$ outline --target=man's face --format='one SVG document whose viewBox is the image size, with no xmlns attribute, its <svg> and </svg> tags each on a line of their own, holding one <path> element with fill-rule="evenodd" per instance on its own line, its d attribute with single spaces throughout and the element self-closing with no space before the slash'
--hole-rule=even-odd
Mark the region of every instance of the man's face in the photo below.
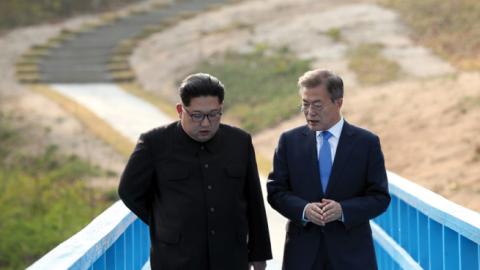
<svg viewBox="0 0 480 270">
<path fill-rule="evenodd" d="M 178 104 L 176 108 L 179 115 L 181 124 L 184 131 L 194 140 L 200 142 L 204 142 L 210 140 L 215 134 L 219 128 L 222 110 L 222 105 L 219 101 L 218 97 L 214 96 L 204 96 L 192 98 L 189 106 L 188 107 Z"/>
<path fill-rule="evenodd" d="M 307 123 L 310 129 L 317 131 L 322 131 L 327 130 L 335 124 L 340 120 L 340 109 L 342 105 L 343 99 L 341 98 L 337 99 L 333 103 L 326 89 L 323 85 L 320 85 L 312 88 L 305 88 L 301 90 L 302 106 Z"/>
</svg>

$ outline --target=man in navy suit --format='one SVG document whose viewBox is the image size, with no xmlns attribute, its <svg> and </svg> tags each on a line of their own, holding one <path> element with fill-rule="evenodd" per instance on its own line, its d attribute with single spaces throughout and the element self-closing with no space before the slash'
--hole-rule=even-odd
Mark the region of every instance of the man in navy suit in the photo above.
<svg viewBox="0 0 480 270">
<path fill-rule="evenodd" d="M 288 219 L 283 265 L 283 270 L 328 270 L 377 269 L 372 236 L 369 220 L 379 215 L 386 210 L 390 201 L 386 172 L 379 139 L 375 134 L 350 124 L 344 120 L 340 111 L 343 101 L 343 82 L 340 77 L 326 70 L 314 70 L 305 73 L 298 81 L 303 109 L 307 124 L 285 132 L 281 136 L 275 152 L 272 171 L 269 175 L 268 189 L 268 201 L 272 207 Z"/>
</svg>

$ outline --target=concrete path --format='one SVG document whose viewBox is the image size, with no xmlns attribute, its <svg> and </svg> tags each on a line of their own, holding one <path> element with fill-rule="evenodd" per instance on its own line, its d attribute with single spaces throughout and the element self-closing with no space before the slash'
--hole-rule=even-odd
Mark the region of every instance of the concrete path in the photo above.
<svg viewBox="0 0 480 270">
<path fill-rule="evenodd" d="M 132 141 L 136 142 L 140 134 L 158 126 L 168 123 L 172 120 L 157 108 L 149 103 L 137 97 L 127 93 L 118 86 L 114 84 L 52 84 L 51 87 L 59 93 L 67 97 L 88 109 L 114 128 L 118 132 Z"/>
<path fill-rule="evenodd" d="M 86 108 L 95 114 L 101 119 L 112 126 L 117 132 L 129 138 L 132 142 L 136 142 L 140 134 L 155 127 L 166 124 L 172 121 L 168 116 L 149 103 L 126 92 L 116 85 L 112 84 L 52 84 L 51 88 L 55 91 L 67 97 Z M 281 269 L 281 262 L 283 255 L 283 246 L 285 234 L 285 226 L 286 220 L 271 208 L 264 198 L 265 203 L 268 219 L 274 259 L 268 262 L 267 270 L 277 270 Z M 265 185 L 266 181 L 265 177 L 262 177 L 262 187 L 264 197 L 266 197 Z"/>
</svg>

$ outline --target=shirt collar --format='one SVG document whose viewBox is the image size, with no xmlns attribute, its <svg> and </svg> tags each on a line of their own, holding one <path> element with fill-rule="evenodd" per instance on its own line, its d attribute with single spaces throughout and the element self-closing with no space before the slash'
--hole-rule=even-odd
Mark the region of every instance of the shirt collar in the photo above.
<svg viewBox="0 0 480 270">
<path fill-rule="evenodd" d="M 340 136 L 343 128 L 344 122 L 345 122 L 343 117 L 341 117 L 341 119 L 334 125 L 327 130 L 328 131 L 332 134 L 332 136 L 338 139 Z M 324 131 L 316 131 L 316 135 L 317 137 Z"/>
</svg>

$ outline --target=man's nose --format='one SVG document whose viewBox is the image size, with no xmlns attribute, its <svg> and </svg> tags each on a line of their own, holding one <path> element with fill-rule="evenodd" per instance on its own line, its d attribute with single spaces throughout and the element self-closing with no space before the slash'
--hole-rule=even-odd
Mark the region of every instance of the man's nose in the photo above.
<svg viewBox="0 0 480 270">
<path fill-rule="evenodd" d="M 311 109 L 311 108 L 307 111 L 307 115 L 310 116 L 315 116 L 319 113 L 317 112 L 314 110 Z"/>
<path fill-rule="evenodd" d="M 209 116 L 205 116 L 200 123 L 201 126 L 208 126 L 210 125 L 210 121 L 208 117 Z"/>
</svg>

